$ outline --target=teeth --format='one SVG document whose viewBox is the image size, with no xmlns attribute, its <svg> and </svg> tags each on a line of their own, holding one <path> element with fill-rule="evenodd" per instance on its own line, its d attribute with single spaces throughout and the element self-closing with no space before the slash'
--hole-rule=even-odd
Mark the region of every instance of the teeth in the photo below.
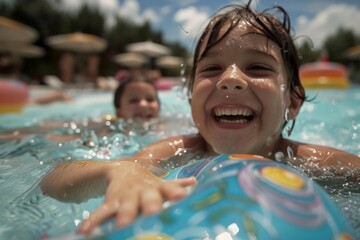
<svg viewBox="0 0 360 240">
<path fill-rule="evenodd" d="M 252 114 L 252 113 L 249 109 L 239 108 L 218 108 L 214 110 L 216 117 L 225 116 L 238 116 L 236 115 L 243 116 L 251 116 Z"/>
<path fill-rule="evenodd" d="M 248 121 L 249 120 L 243 119 L 233 120 L 219 119 L 219 122 L 222 123 L 233 123 L 242 124 Z"/>
</svg>

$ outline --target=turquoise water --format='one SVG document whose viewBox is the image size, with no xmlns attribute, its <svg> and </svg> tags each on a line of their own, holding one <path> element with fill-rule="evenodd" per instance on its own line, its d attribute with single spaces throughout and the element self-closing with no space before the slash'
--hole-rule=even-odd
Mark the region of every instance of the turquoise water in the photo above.
<svg viewBox="0 0 360 240">
<path fill-rule="evenodd" d="M 63 161 L 81 159 L 91 159 L 101 161 L 123 156 L 132 155 L 145 145 L 166 136 L 195 132 L 190 120 L 189 107 L 185 98 L 179 91 L 160 92 L 162 104 L 161 115 L 165 122 L 172 123 L 167 128 L 129 136 L 122 134 L 117 130 L 120 126 L 115 125 L 113 132 L 105 137 L 98 136 L 83 124 L 73 124 L 69 119 L 77 120 L 84 123 L 89 119 L 95 119 L 106 114 L 113 113 L 111 102 L 111 93 L 105 92 L 77 92 L 76 102 L 71 104 L 59 103 L 48 106 L 27 106 L 21 114 L 9 114 L 0 116 L 0 132 L 6 132 L 25 127 L 35 130 L 37 125 L 43 121 L 58 121 L 65 120 L 68 124 L 57 128 L 56 131 L 69 134 L 80 133 L 82 137 L 92 135 L 92 144 L 86 144 L 80 139 L 64 143 L 48 141 L 43 134 L 31 135 L 20 140 L 0 141 L 0 210 L 2 214 L 0 221 L 0 239 L 36 239 L 59 235 L 75 230 L 77 225 L 102 199 L 91 200 L 87 203 L 79 204 L 65 204 L 44 196 L 36 186 L 37 181 L 55 164 Z M 296 140 L 332 146 L 356 154 L 360 156 L 360 87 L 354 87 L 348 90 L 332 90 L 308 91 L 310 97 L 317 95 L 315 100 L 304 105 L 298 118 L 293 134 L 291 138 Z M 316 179 L 331 196 L 340 207 L 355 228 L 360 232 L 360 183 L 348 183 L 339 179 L 330 183 L 326 178 Z M 52 132 L 46 129 L 46 133 Z"/>
</svg>

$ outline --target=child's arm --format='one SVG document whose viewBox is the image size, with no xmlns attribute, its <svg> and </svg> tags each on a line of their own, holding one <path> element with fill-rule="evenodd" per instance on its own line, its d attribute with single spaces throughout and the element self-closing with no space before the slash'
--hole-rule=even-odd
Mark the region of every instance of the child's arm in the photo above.
<svg viewBox="0 0 360 240">
<path fill-rule="evenodd" d="M 28 101 L 29 104 L 38 104 L 42 105 L 52 103 L 58 101 L 62 101 L 66 102 L 73 101 L 73 98 L 62 91 L 56 91 L 46 95 L 35 98 Z"/>
<path fill-rule="evenodd" d="M 325 146 L 317 145 L 307 144 L 296 142 L 288 142 L 288 145 L 295 151 L 295 156 L 306 161 L 310 161 L 318 166 L 319 169 L 325 168 L 329 168 L 333 173 L 339 176 L 347 175 L 351 179 L 360 179 L 360 157 L 337 149 Z M 350 172 L 353 174 L 345 174 Z"/>
<path fill-rule="evenodd" d="M 144 167 L 139 164 L 132 162 L 122 162 L 107 172 L 107 187 L 103 204 L 94 211 L 87 220 L 83 222 L 79 228 L 78 232 L 82 234 L 88 234 L 97 226 L 111 217 L 115 217 L 116 224 L 119 228 L 125 226 L 133 222 L 140 211 L 145 215 L 149 215 L 158 212 L 163 208 L 163 204 L 165 200 L 174 201 L 179 200 L 185 197 L 187 193 L 185 188 L 196 183 L 195 177 L 190 178 L 168 181 L 162 179 L 154 175 Z"/>
<path fill-rule="evenodd" d="M 320 158 L 319 165 L 321 167 L 330 168 L 332 172 L 339 176 L 347 176 L 351 179 L 360 180 L 360 157 L 353 154 L 336 149 L 328 147 L 320 146 L 316 146 L 316 149 L 319 160 Z"/>
<path fill-rule="evenodd" d="M 167 159 L 175 155 L 177 150 L 181 148 L 185 148 L 196 145 L 198 142 L 199 136 L 179 136 L 177 137 L 173 137 L 151 144 L 134 156 L 106 162 L 90 161 L 81 161 L 67 162 L 60 164 L 53 169 L 41 180 L 40 185 L 43 192 L 52 197 L 65 202 L 81 202 L 91 198 L 100 196 L 104 194 L 109 180 L 107 177 L 110 171 L 122 169 L 127 167 L 128 162 L 135 163 L 149 170 L 155 169 L 163 159 Z"/>
<path fill-rule="evenodd" d="M 118 225 L 122 226 L 133 221 L 140 208 L 145 215 L 159 211 L 162 207 L 163 200 L 177 200 L 185 196 L 186 192 L 184 187 L 194 184 L 196 180 L 192 178 L 172 181 L 165 181 L 151 173 L 147 168 L 152 166 L 161 160 L 175 155 L 178 148 L 188 148 L 196 145 L 203 146 L 201 138 L 197 136 L 181 136 L 167 139 L 150 145 L 133 157 L 107 162 L 85 161 L 77 161 L 60 164 L 47 174 L 40 182 L 40 187 L 44 193 L 59 200 L 69 202 L 81 202 L 90 198 L 100 196 L 105 194 L 105 201 L 103 205 L 96 210 L 86 222 L 82 226 L 79 232 L 88 233 L 101 222 L 111 216 L 116 215 Z"/>
</svg>

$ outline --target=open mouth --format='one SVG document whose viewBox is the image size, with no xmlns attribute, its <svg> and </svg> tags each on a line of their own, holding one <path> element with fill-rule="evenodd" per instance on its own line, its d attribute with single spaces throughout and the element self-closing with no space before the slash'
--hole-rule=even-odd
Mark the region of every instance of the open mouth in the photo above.
<svg viewBox="0 0 360 240">
<path fill-rule="evenodd" d="M 231 124 L 243 124 L 249 122 L 254 118 L 255 114 L 253 111 L 247 108 L 215 108 L 214 111 L 215 120 L 220 123 Z"/>
<path fill-rule="evenodd" d="M 149 111 L 150 112 L 145 112 L 139 113 L 134 115 L 134 118 L 138 118 L 147 120 L 153 118 L 154 118 L 154 114 L 153 113 Z"/>
</svg>

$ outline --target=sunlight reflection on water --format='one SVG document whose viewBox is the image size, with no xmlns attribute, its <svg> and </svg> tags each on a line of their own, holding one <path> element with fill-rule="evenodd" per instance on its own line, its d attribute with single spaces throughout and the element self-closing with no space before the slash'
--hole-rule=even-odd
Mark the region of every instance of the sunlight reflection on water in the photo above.
<svg viewBox="0 0 360 240">
<path fill-rule="evenodd" d="M 78 222 L 83 219 L 83 215 L 97 205 L 102 199 L 91 200 L 87 203 L 81 204 L 65 204 L 50 198 L 43 197 L 40 190 L 36 186 L 37 182 L 56 162 L 83 159 L 103 161 L 118 157 L 132 155 L 144 146 L 161 138 L 173 135 L 192 133 L 196 131 L 190 119 L 190 112 L 187 100 L 180 92 L 161 92 L 162 110 L 161 114 L 164 121 L 171 124 L 166 128 L 127 136 L 115 130 L 120 127 L 115 125 L 113 133 L 107 137 L 98 136 L 84 126 L 79 125 L 74 128 L 61 126 L 57 131 L 69 134 L 77 128 L 83 138 L 60 144 L 46 139 L 42 134 L 29 136 L 17 141 L 0 141 L 0 192 L 5 193 L 0 195 L 0 211 L 4 214 L 0 221 L 0 239 L 10 239 L 35 238 L 44 233 L 55 235 L 61 234 L 75 230 Z M 332 146 L 355 154 L 360 155 L 360 97 L 359 88 L 353 88 L 349 90 L 308 91 L 310 97 L 317 95 L 315 100 L 304 105 L 299 116 L 291 138 L 297 140 L 312 143 Z M 44 120 L 66 120 L 73 119 L 82 120 L 102 116 L 113 112 L 110 93 L 93 93 L 90 99 L 97 98 L 97 101 L 89 101 L 89 96 L 78 96 L 79 104 L 68 105 L 63 103 L 42 107 L 32 106 L 26 108 L 24 112 L 19 115 L 11 114 L 0 116 L 0 131 L 12 128 L 34 126 Z M 339 180 L 337 184 L 326 181 L 333 177 L 325 174 L 323 178 L 316 179 L 327 191 L 338 204 L 356 228 L 360 233 L 360 183 L 349 183 Z M 91 141 L 84 144 L 85 135 L 92 135 Z M 163 166 L 170 169 L 177 166 Z"/>
</svg>

